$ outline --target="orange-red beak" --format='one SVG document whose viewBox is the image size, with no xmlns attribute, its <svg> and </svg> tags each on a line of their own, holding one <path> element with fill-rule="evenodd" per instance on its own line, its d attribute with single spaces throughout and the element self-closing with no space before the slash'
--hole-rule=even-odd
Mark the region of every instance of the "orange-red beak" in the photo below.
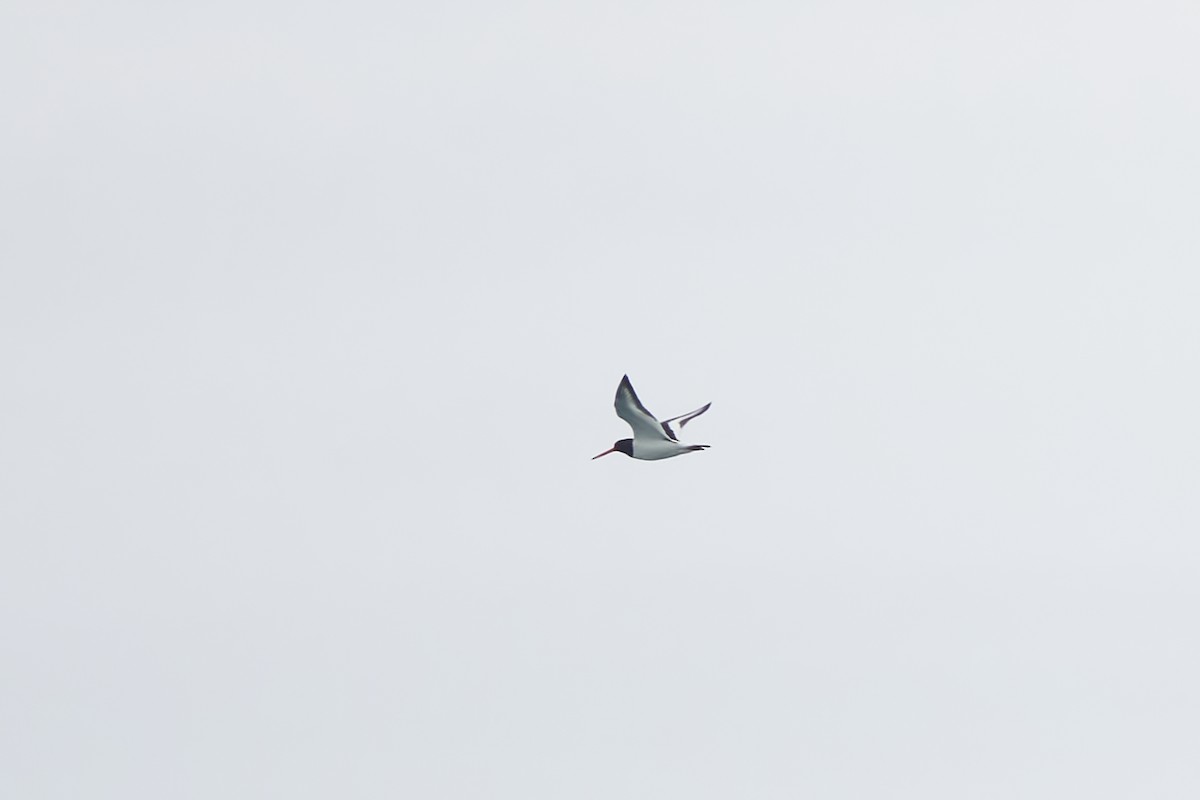
<svg viewBox="0 0 1200 800">
<path fill-rule="evenodd" d="M 607 450 L 592 458 L 591 460 L 595 460 L 603 456 L 611 453 L 616 451 L 616 447 L 614 447 Z"/>
</svg>

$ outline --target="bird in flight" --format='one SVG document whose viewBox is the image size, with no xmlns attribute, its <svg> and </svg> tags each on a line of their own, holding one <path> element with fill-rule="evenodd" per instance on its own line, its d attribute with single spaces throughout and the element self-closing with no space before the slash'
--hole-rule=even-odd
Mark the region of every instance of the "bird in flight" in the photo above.
<svg viewBox="0 0 1200 800">
<path fill-rule="evenodd" d="M 612 448 L 596 456 L 592 460 L 614 452 L 620 452 L 635 459 L 646 460 L 658 460 L 705 449 L 710 445 L 691 445 L 680 443 L 669 424 L 677 421 L 681 430 L 690 421 L 710 409 L 711 402 L 691 412 L 659 422 L 640 402 L 626 374 L 622 379 L 616 392 L 614 406 L 619 417 L 630 425 L 634 435 L 632 439 L 622 439 L 614 443 Z"/>
</svg>

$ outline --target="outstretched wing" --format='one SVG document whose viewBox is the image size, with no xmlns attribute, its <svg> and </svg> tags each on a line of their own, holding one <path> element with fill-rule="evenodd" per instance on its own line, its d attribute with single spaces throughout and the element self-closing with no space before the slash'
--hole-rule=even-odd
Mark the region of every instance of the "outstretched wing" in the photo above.
<svg viewBox="0 0 1200 800">
<path fill-rule="evenodd" d="M 661 426 L 670 438 L 677 440 L 677 438 L 671 429 L 669 423 L 678 421 L 680 430 L 684 428 L 688 422 L 706 412 L 711 406 L 711 402 L 699 408 L 686 414 L 660 422 Z"/>
<path fill-rule="evenodd" d="M 639 439 L 648 441 L 673 439 L 663 425 L 641 404 L 626 374 L 617 388 L 614 404 L 617 415 L 629 424 L 633 432 L 635 440 Z"/>
</svg>

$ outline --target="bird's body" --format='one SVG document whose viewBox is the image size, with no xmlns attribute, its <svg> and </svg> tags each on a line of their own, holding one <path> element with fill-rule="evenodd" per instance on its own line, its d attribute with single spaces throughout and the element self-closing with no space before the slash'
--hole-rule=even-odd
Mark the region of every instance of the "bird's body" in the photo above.
<svg viewBox="0 0 1200 800">
<path fill-rule="evenodd" d="M 704 450 L 709 445 L 687 445 L 677 441 L 659 440 L 640 441 L 634 440 L 632 457 L 641 460 L 659 460 L 683 454 L 689 452 Z"/>
<path fill-rule="evenodd" d="M 611 449 L 600 454 L 592 459 L 614 452 L 621 452 L 638 460 L 659 460 L 706 449 L 709 445 L 690 445 L 679 442 L 669 423 L 678 421 L 680 429 L 693 419 L 707 411 L 711 403 L 689 413 L 660 422 L 642 405 L 626 374 L 618 387 L 614 402 L 617 415 L 630 425 L 634 435 L 632 439 L 618 440 Z"/>
</svg>

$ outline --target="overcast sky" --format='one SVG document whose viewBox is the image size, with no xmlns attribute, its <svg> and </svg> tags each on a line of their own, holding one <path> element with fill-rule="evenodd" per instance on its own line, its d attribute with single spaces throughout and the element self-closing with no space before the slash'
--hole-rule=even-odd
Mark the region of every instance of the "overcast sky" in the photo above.
<svg viewBox="0 0 1200 800">
<path fill-rule="evenodd" d="M 0 11 L 0 792 L 12 798 L 372 798 L 537 800 L 639 798 L 1188 798 L 1200 797 L 1200 144 L 1200 9 L 1193 2 L 159 3 L 12 2 Z M 647 407 L 663 418 L 714 402 L 683 437 L 712 449 L 663 462 L 589 458 L 630 433 L 612 411 L 612 392 L 627 371 Z"/>
</svg>

